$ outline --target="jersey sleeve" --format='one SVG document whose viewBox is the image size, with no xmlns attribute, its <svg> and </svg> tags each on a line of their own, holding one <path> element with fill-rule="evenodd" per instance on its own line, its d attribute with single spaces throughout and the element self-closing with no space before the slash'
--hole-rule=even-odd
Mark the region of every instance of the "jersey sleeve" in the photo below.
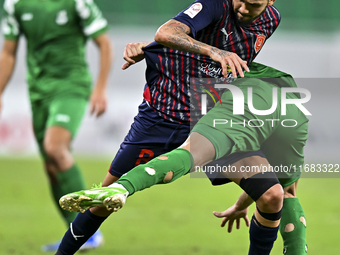
<svg viewBox="0 0 340 255">
<path fill-rule="evenodd" d="M 5 0 L 3 8 L 3 13 L 1 21 L 1 27 L 2 33 L 7 40 L 18 40 L 18 39 L 20 35 L 20 28 L 19 23 L 16 18 L 15 15 L 15 3 L 18 1 L 12 0 Z"/>
<path fill-rule="evenodd" d="M 279 25 L 281 20 L 281 16 L 278 10 L 273 6 L 269 6 L 268 9 L 268 11 L 269 15 L 267 15 L 269 20 L 267 27 L 269 27 L 268 32 L 267 39 L 273 34 Z"/>
<path fill-rule="evenodd" d="M 92 38 L 96 38 L 107 31 L 108 27 L 108 23 L 106 19 L 103 17 L 102 13 L 93 0 L 75 0 L 76 4 L 76 10 L 82 22 L 83 29 L 83 33 L 88 37 Z"/>
<path fill-rule="evenodd" d="M 193 37 L 195 37 L 196 33 L 209 25 L 215 21 L 219 20 L 223 14 L 224 9 L 222 5 L 223 0 L 197 0 L 186 9 L 181 12 L 172 19 L 174 19 L 185 24 L 190 27 Z"/>
</svg>

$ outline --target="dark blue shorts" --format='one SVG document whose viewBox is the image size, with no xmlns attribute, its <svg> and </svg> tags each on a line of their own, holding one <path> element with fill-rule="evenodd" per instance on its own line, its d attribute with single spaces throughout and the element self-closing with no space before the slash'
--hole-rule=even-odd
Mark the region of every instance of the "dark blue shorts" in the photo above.
<svg viewBox="0 0 340 255">
<path fill-rule="evenodd" d="M 117 153 L 110 166 L 109 171 L 113 176 L 120 177 L 137 165 L 146 163 L 155 157 L 168 152 L 179 147 L 187 138 L 190 132 L 190 125 L 173 123 L 161 117 L 150 107 L 146 103 L 142 103 L 139 107 L 139 111 L 132 124 L 129 131 L 121 145 Z M 223 157 L 209 164 L 229 165 L 243 158 L 255 155 L 259 155 L 265 157 L 261 151 L 254 152 L 236 153 Z M 206 173 L 213 185 L 218 185 L 230 182 L 230 180 L 219 175 Z"/>
<path fill-rule="evenodd" d="M 142 103 L 139 107 L 139 111 L 132 124 L 129 131 L 121 145 L 116 155 L 111 164 L 109 171 L 113 176 L 120 177 L 139 164 L 143 164 L 160 155 L 168 152 L 180 146 L 187 138 L 190 131 L 190 125 L 179 124 L 173 123 L 161 117 L 150 107 L 146 103 Z"/>
</svg>

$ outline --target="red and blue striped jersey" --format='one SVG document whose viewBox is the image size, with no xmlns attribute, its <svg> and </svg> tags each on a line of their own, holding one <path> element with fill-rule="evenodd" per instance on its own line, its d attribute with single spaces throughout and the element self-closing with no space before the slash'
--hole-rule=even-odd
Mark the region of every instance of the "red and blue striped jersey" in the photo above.
<svg viewBox="0 0 340 255">
<path fill-rule="evenodd" d="M 227 82 L 232 81 L 232 73 L 229 74 L 227 79 L 223 78 L 222 71 L 220 63 L 215 62 L 207 56 L 172 49 L 154 42 L 143 49 L 147 65 L 146 74 L 146 84 L 144 92 L 144 98 L 148 103 L 152 107 L 157 111 L 160 116 L 172 122 L 185 123 L 195 120 L 201 116 L 190 114 L 191 106 L 190 97 L 198 97 L 198 94 L 192 95 L 192 87 L 196 80 L 206 78 L 211 78 L 225 81 Z M 273 6 L 268 6 L 264 12 L 254 21 L 250 24 L 245 26 L 238 24 L 232 5 L 232 0 L 197 0 L 197 1 L 173 18 L 189 26 L 191 30 L 192 37 L 199 41 L 221 49 L 235 53 L 250 64 L 260 51 L 265 41 L 269 38 L 279 25 L 280 19 L 280 15 L 277 9 Z"/>
</svg>

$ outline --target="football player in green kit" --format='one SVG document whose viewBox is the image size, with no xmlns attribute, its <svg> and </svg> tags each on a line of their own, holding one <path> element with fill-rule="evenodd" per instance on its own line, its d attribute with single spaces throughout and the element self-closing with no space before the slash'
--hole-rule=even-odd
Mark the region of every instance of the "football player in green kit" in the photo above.
<svg viewBox="0 0 340 255">
<path fill-rule="evenodd" d="M 72 193 L 61 198 L 60 203 L 65 210 L 85 212 L 90 207 L 106 207 L 107 211 L 115 212 L 124 206 L 127 197 L 137 192 L 157 184 L 164 184 L 172 182 L 189 172 L 213 161 L 236 153 L 261 150 L 266 157 L 255 155 L 236 161 L 230 157 L 230 164 L 234 165 L 235 171 L 227 171 L 221 172 L 219 183 L 223 184 L 233 181 L 242 188 L 244 192 L 233 206 L 221 213 L 214 212 L 215 217 L 223 218 L 222 227 L 228 222 L 228 230 L 231 231 L 233 222 L 240 226 L 240 219 L 244 218 L 249 227 L 249 255 L 265 255 L 270 253 L 277 235 L 283 211 L 284 198 L 287 199 L 283 189 L 296 184 L 301 174 L 291 166 L 303 164 L 304 160 L 303 150 L 308 136 L 308 112 L 294 104 L 281 103 L 286 98 L 295 102 L 301 100 L 293 78 L 288 74 L 267 66 L 253 62 L 249 67 L 250 73 L 245 74 L 245 78 L 238 79 L 232 83 L 233 87 L 223 93 L 220 104 L 216 104 L 207 114 L 203 116 L 193 128 L 187 140 L 178 148 L 155 158 L 144 164 L 140 164 L 121 177 L 118 181 L 106 187 L 100 187 Z M 80 214 L 73 223 L 73 230 L 65 235 L 63 241 L 56 254 L 74 254 L 74 252 L 66 252 L 74 247 L 64 240 L 84 235 L 85 229 L 77 226 Z M 284 254 L 303 254 L 307 252 L 306 247 L 300 248 L 300 240 L 295 241 L 284 235 L 290 246 L 284 248 Z M 304 217 L 300 216 L 299 221 L 293 222 L 282 221 L 287 233 L 292 232 L 299 224 L 304 225 Z M 247 216 L 248 206 L 255 201 L 256 205 L 254 214 L 250 222 Z M 243 166 L 258 166 L 258 171 L 245 171 Z M 242 112 L 234 113 L 235 108 L 244 107 Z M 272 95 L 273 90 L 278 91 L 276 99 Z M 296 214 L 302 214 L 299 208 L 295 206 Z M 88 221 L 84 221 L 88 230 L 89 226 Z M 281 89 L 292 93 L 283 92 L 281 98 Z M 273 105 L 278 107 L 267 111 Z M 240 94 L 247 96 L 241 100 Z M 269 170 L 269 165 L 277 170 Z M 281 171 L 276 171 L 281 167 L 285 168 Z M 300 234 L 296 239 L 304 237 Z M 237 100 L 238 105 L 234 104 Z"/>
<path fill-rule="evenodd" d="M 27 54 L 26 58 L 28 71 L 27 78 L 32 114 L 34 132 L 44 164 L 45 169 L 50 183 L 54 201 L 58 204 L 59 198 L 70 192 L 86 188 L 81 171 L 75 162 L 71 154 L 71 143 L 77 133 L 89 101 L 91 113 L 99 117 L 106 109 L 106 89 L 108 76 L 111 65 L 111 47 L 109 39 L 106 33 L 108 25 L 101 12 L 92 0 L 61 0 L 57 1 L 37 0 L 5 0 L 2 21 L 2 31 L 5 38 L 0 58 L 0 111 L 1 109 L 1 97 L 14 69 L 19 39 L 21 35 L 25 36 L 27 43 Z M 96 84 L 92 90 L 92 79 L 85 58 L 85 45 L 88 38 L 92 39 L 98 47 L 100 54 L 100 72 Z M 82 248 L 93 248 L 99 246 L 102 242 L 102 236 L 101 232 L 96 232 Z M 76 214 L 60 210 L 63 218 L 68 226 L 74 219 Z M 43 250 L 47 251 L 56 250 L 60 242 L 44 246 Z"/>
</svg>

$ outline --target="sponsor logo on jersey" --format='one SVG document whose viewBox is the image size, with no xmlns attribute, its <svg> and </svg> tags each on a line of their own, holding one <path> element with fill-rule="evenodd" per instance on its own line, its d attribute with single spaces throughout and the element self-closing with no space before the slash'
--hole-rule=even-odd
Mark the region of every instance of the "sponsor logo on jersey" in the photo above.
<svg viewBox="0 0 340 255">
<path fill-rule="evenodd" d="M 221 31 L 224 35 L 225 33 L 226 39 L 227 42 L 229 37 L 233 32 L 231 32 L 228 34 L 225 28 L 222 28 Z"/>
<path fill-rule="evenodd" d="M 21 16 L 21 20 L 24 21 L 29 21 L 33 19 L 33 14 L 31 13 L 25 13 Z"/>
<path fill-rule="evenodd" d="M 68 122 L 70 121 L 70 117 L 69 115 L 61 114 L 57 114 L 56 117 L 56 121 L 61 122 L 69 123 Z"/>
<path fill-rule="evenodd" d="M 68 18 L 66 10 L 61 10 L 57 15 L 56 19 L 56 23 L 59 25 L 64 25 L 68 22 Z"/>
<path fill-rule="evenodd" d="M 257 38 L 255 44 L 255 52 L 258 53 L 262 47 L 266 39 L 266 36 L 262 34 L 258 34 L 260 35 L 257 35 Z"/>
<path fill-rule="evenodd" d="M 199 71 L 207 75 L 216 79 L 224 82 L 231 83 L 234 79 L 232 74 L 231 69 L 229 65 L 227 65 L 227 73 L 228 71 L 227 77 L 222 76 L 222 68 L 220 67 L 216 67 L 215 65 L 211 64 L 206 64 L 202 63 L 198 68 Z"/>
<path fill-rule="evenodd" d="M 189 17 L 194 18 L 202 9 L 203 8 L 201 3 L 196 3 L 192 5 L 185 11 L 183 12 L 189 16 Z"/>
</svg>

